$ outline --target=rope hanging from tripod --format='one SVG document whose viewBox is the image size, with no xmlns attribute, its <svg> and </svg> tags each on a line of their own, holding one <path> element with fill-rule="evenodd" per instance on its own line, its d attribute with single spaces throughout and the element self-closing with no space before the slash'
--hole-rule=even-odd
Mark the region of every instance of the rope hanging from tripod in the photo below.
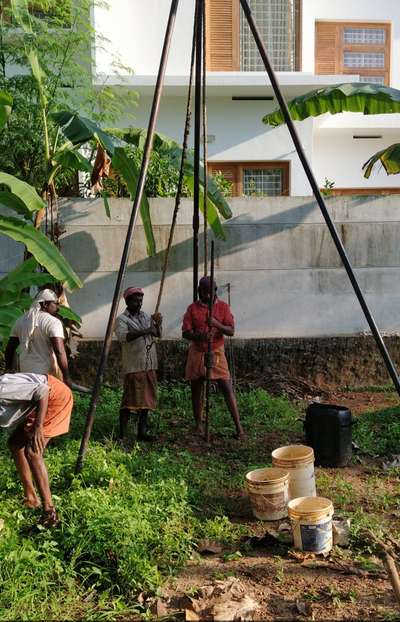
<svg viewBox="0 0 400 622">
<path fill-rule="evenodd" d="M 171 249 L 173 241 L 181 199 L 184 177 L 184 167 L 191 124 L 191 114 L 192 92 L 195 59 L 196 39 L 196 35 L 198 16 L 197 3 L 194 18 L 190 70 L 185 123 L 180 168 L 173 216 L 170 229 L 168 242 L 165 254 L 162 271 L 158 296 L 155 309 L 155 313 L 159 313 L 165 283 Z"/>
<path fill-rule="evenodd" d="M 207 169 L 208 152 L 207 145 L 207 120 L 206 91 L 206 80 L 207 60 L 206 55 L 207 51 L 206 12 L 206 0 L 203 0 L 203 30 L 202 34 L 203 38 L 203 66 L 202 99 L 203 136 L 203 165 L 204 169 L 203 184 L 203 203 L 204 229 L 203 233 L 204 237 L 204 275 L 207 276 L 208 272 L 208 247 L 207 224 L 207 202 L 208 192 Z"/>
</svg>

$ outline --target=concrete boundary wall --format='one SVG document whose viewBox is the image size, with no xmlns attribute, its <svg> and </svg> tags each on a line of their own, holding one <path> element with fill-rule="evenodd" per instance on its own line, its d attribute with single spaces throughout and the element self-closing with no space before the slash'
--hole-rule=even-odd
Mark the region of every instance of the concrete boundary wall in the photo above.
<svg viewBox="0 0 400 622">
<path fill-rule="evenodd" d="M 291 338 L 349 335 L 366 331 L 367 326 L 319 210 L 312 197 L 277 197 L 273 198 L 232 199 L 231 204 L 234 217 L 225 224 L 227 240 L 216 243 L 216 277 L 221 289 L 221 296 L 226 299 L 226 284 L 231 283 L 232 305 L 237 323 L 237 338 Z M 400 327 L 400 202 L 397 196 L 329 197 L 328 206 L 356 271 L 363 291 L 381 329 L 387 333 L 397 333 Z M 84 282 L 84 288 L 70 295 L 71 304 L 83 318 L 83 334 L 86 339 L 97 340 L 103 337 L 132 202 L 124 199 L 111 200 L 111 221 L 106 217 L 102 200 L 63 200 L 61 210 L 65 231 L 61 242 L 62 250 Z M 181 208 L 162 306 L 165 338 L 179 338 L 182 313 L 191 300 L 192 284 L 192 249 L 191 200 L 184 200 Z M 153 311 L 158 291 L 160 274 L 174 203 L 173 199 L 153 199 L 150 204 L 158 252 L 154 258 L 147 257 L 142 224 L 138 224 L 131 253 L 126 283 L 145 287 L 145 310 Z M 1 243 L 0 272 L 5 273 L 16 264 L 20 256 L 18 246 L 2 238 Z"/>
</svg>

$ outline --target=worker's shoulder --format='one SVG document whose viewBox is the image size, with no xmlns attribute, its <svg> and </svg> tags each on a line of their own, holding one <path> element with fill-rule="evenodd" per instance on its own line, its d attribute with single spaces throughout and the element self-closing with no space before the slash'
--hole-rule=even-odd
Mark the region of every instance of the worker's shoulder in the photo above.
<svg viewBox="0 0 400 622">
<path fill-rule="evenodd" d="M 230 305 L 224 301 L 222 299 L 218 298 L 215 304 L 216 305 L 221 308 L 221 309 L 230 311 Z"/>
<path fill-rule="evenodd" d="M 40 311 L 38 315 L 37 326 L 38 324 L 39 329 L 44 330 L 49 330 L 51 329 L 56 330 L 63 331 L 63 325 L 60 319 L 44 311 Z"/>
</svg>

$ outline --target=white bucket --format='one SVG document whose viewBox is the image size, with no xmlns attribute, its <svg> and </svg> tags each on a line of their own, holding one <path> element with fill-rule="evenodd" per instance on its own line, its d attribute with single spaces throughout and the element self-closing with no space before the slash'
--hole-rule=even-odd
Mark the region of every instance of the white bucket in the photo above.
<svg viewBox="0 0 400 622">
<path fill-rule="evenodd" d="M 326 553 L 330 551 L 333 545 L 332 528 L 332 518 L 334 511 L 332 503 L 329 499 L 321 497 L 303 497 L 289 501 L 288 506 L 288 514 L 291 521 L 295 548 L 305 551 L 309 551 L 315 553 Z"/>
<path fill-rule="evenodd" d="M 261 520 L 278 520 L 287 516 L 289 473 L 279 468 L 264 468 L 249 472 L 246 476 L 246 485 L 253 513 L 255 517 Z"/>
<path fill-rule="evenodd" d="M 292 445 L 275 449 L 272 453 L 272 462 L 273 466 L 289 471 L 289 499 L 294 499 L 300 497 L 305 497 L 316 496 L 316 492 L 314 470 L 314 452 L 312 448 L 304 445 Z"/>
</svg>

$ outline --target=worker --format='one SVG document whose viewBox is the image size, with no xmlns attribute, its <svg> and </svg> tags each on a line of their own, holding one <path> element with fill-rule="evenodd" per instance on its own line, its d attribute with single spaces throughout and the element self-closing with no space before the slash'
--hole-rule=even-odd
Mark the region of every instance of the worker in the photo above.
<svg viewBox="0 0 400 622">
<path fill-rule="evenodd" d="M 115 332 L 122 348 L 123 393 L 119 416 L 120 427 L 119 434 L 121 442 L 126 442 L 128 423 L 132 413 L 138 415 L 137 426 L 137 440 L 142 441 L 151 441 L 152 437 L 148 434 L 148 412 L 156 409 L 157 399 L 157 375 L 158 363 L 155 338 L 161 337 L 162 329 L 162 317 L 160 313 L 150 315 L 142 311 L 144 293 L 141 288 L 128 287 L 123 294 L 127 309 L 116 319 Z"/>
<path fill-rule="evenodd" d="M 52 498 L 47 471 L 43 456 L 46 447 L 52 438 L 68 432 L 73 404 L 72 392 L 66 384 L 51 375 L 27 373 L 5 374 L 0 377 L 0 427 L 14 429 L 8 442 L 23 488 L 26 506 L 32 508 L 42 506 L 43 513 L 39 522 L 46 527 L 54 527 L 59 522 Z M 40 500 L 36 492 L 35 485 L 39 494 Z"/>
<path fill-rule="evenodd" d="M 64 341 L 64 329 L 61 320 L 56 317 L 59 307 L 58 296 L 50 289 L 43 289 L 37 296 L 28 311 L 15 322 L 5 352 L 6 371 L 15 371 L 16 367 L 14 358 L 18 347 L 20 348 L 18 371 L 39 374 L 49 374 L 62 380 L 67 386 L 71 387 L 71 380 L 68 368 L 68 363 Z"/>
<path fill-rule="evenodd" d="M 192 404 L 197 432 L 203 433 L 203 395 L 204 383 L 207 373 L 205 360 L 208 347 L 208 340 L 211 339 L 212 362 L 210 378 L 217 383 L 223 395 L 234 422 L 236 431 L 236 438 L 240 439 L 244 438 L 244 433 L 241 423 L 228 365 L 224 349 L 224 336 L 234 336 L 234 319 L 229 305 L 217 297 L 217 286 L 214 280 L 212 285 L 210 277 L 203 277 L 199 283 L 198 291 L 199 299 L 190 305 L 185 312 L 182 327 L 182 336 L 191 342 L 188 352 L 186 367 L 186 379 L 191 382 Z M 209 303 L 211 294 L 213 296 L 212 313 L 210 318 L 209 309 Z"/>
</svg>

